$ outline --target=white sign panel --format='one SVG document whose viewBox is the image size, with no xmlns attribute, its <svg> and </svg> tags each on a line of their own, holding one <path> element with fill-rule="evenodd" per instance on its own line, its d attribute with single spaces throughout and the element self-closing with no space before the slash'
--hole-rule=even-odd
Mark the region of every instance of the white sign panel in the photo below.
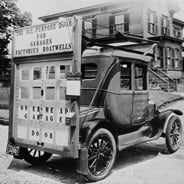
<svg viewBox="0 0 184 184">
<path fill-rule="evenodd" d="M 13 57 L 21 57 L 37 55 L 53 54 L 54 53 L 68 52 L 72 51 L 72 28 L 73 20 L 71 19 L 62 19 L 62 20 L 55 22 L 46 23 L 46 24 L 32 26 L 18 29 L 14 31 L 13 55 Z"/>
</svg>

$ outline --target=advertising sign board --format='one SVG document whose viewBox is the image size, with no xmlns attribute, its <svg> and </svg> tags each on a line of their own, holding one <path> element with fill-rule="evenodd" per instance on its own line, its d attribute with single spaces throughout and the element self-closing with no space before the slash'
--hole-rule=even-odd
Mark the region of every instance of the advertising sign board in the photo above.
<svg viewBox="0 0 184 184">
<path fill-rule="evenodd" d="M 58 21 L 52 22 L 51 22 L 39 25 L 31 26 L 23 28 L 18 29 L 14 31 L 13 52 L 13 57 L 24 57 L 28 56 L 41 55 L 58 53 L 65 52 L 69 52 L 73 50 L 72 45 L 72 33 L 73 19 L 64 19 L 64 18 Z"/>
</svg>

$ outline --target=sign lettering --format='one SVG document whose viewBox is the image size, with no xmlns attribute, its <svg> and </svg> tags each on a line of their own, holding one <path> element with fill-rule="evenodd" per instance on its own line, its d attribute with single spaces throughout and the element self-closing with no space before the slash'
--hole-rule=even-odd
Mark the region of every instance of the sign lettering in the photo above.
<svg viewBox="0 0 184 184">
<path fill-rule="evenodd" d="M 72 50 L 72 27 L 73 23 L 72 19 L 62 19 L 62 21 L 52 22 L 40 25 L 33 26 L 29 27 L 21 28 L 14 31 L 13 52 L 13 57 L 24 57 L 28 56 L 41 55 L 57 53 L 66 52 L 71 52 Z"/>
</svg>

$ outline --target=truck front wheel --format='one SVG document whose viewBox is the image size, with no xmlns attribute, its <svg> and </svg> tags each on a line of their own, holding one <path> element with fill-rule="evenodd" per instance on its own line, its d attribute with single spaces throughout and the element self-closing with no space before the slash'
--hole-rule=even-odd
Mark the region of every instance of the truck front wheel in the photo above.
<svg viewBox="0 0 184 184">
<path fill-rule="evenodd" d="M 21 154 L 24 159 L 24 160 L 33 165 L 38 165 L 43 164 L 50 158 L 52 154 L 41 151 L 35 149 L 27 148 L 21 148 Z"/>
<path fill-rule="evenodd" d="M 182 124 L 180 120 L 177 116 L 173 116 L 169 121 L 166 129 L 166 145 L 168 149 L 169 152 L 172 153 L 176 152 L 179 149 L 182 137 Z"/>
<path fill-rule="evenodd" d="M 88 173 L 87 178 L 92 181 L 95 181 L 100 180 L 106 177 L 109 173 L 112 168 L 115 161 L 117 149 L 116 148 L 116 143 L 114 137 L 110 131 L 106 129 L 102 128 L 101 128 L 96 131 L 93 134 L 90 138 L 88 142 L 87 148 L 88 150 Z"/>
</svg>

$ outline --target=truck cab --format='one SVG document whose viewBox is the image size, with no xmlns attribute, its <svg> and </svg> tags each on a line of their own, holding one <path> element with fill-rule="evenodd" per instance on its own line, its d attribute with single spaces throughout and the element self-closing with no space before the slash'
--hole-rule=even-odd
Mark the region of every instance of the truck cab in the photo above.
<svg viewBox="0 0 184 184">
<path fill-rule="evenodd" d="M 144 123 L 147 117 L 146 107 L 148 104 L 148 70 L 147 70 L 150 57 L 145 56 L 145 57 L 134 54 L 116 50 L 107 50 L 95 55 L 94 52 L 92 56 L 84 56 L 82 60 L 82 64 L 81 68 L 82 74 L 82 81 L 81 92 L 80 105 L 86 107 L 90 106 L 94 108 L 103 108 L 103 116 L 115 126 L 119 127 L 118 130 L 127 130 L 133 127 L 141 125 Z M 95 93 L 98 89 L 98 91 L 95 95 Z M 91 102 L 93 98 L 93 102 Z"/>
</svg>

